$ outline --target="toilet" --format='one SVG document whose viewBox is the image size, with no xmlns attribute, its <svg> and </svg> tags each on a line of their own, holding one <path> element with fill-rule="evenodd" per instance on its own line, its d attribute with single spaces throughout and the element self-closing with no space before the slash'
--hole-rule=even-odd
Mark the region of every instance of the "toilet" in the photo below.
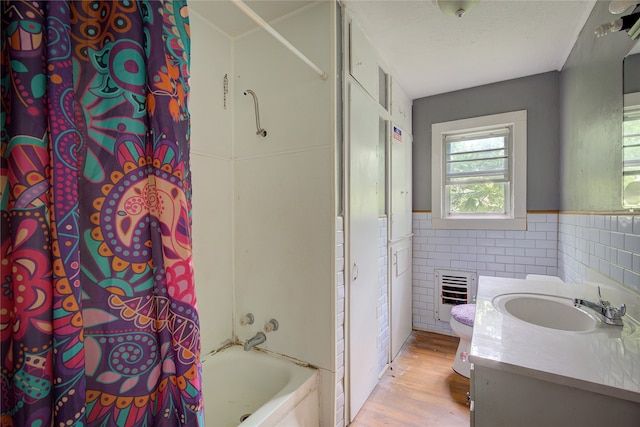
<svg viewBox="0 0 640 427">
<path fill-rule="evenodd" d="M 475 314 L 476 304 L 462 304 L 454 306 L 451 310 L 450 325 L 455 334 L 460 337 L 460 341 L 456 353 L 453 366 L 454 371 L 468 379 L 470 376 L 470 363 L 468 359 L 472 337 Z"/>
<path fill-rule="evenodd" d="M 470 378 L 470 363 L 468 359 L 473 331 L 476 303 L 454 305 L 451 309 L 450 326 L 453 331 L 460 339 L 453 366 L 454 371 L 467 378 Z M 564 284 L 563 280 L 556 276 L 532 274 L 527 274 L 526 280 L 552 281 Z"/>
</svg>

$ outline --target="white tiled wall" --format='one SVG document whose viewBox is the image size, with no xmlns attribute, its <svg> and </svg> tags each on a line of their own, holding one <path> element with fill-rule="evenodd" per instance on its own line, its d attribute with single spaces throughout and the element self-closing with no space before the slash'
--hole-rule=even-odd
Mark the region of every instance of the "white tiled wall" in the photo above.
<svg viewBox="0 0 640 427">
<path fill-rule="evenodd" d="M 344 332 L 345 308 L 345 290 L 344 269 L 345 265 L 344 250 L 344 230 L 342 217 L 337 217 L 336 224 L 336 239 L 337 245 L 336 256 L 337 258 L 336 263 L 337 279 L 336 277 L 337 290 L 336 313 L 337 316 L 336 323 L 336 406 L 335 423 L 336 427 L 344 427 L 345 396 L 344 391 L 344 370 L 345 356 L 344 351 L 345 347 Z"/>
<path fill-rule="evenodd" d="M 435 288 L 434 270 L 439 267 L 454 270 L 475 271 L 478 275 L 523 278 L 528 274 L 558 275 L 557 263 L 558 214 L 531 214 L 527 215 L 528 231 L 486 230 L 433 230 L 430 213 L 415 213 L 413 215 L 413 328 L 449 334 L 453 334 L 448 322 L 435 320 Z"/>
<path fill-rule="evenodd" d="M 586 269 L 591 268 L 635 290 L 640 292 L 640 216 L 616 215 L 559 214 L 559 269 L 561 277 L 567 282 L 582 283 L 585 279 Z"/>
<path fill-rule="evenodd" d="M 378 282 L 379 296 L 377 309 L 378 327 L 378 340 L 377 344 L 378 354 L 378 372 L 382 372 L 387 364 L 389 359 L 389 347 L 390 343 L 389 330 L 388 284 L 388 274 L 387 270 L 388 266 L 387 229 L 387 217 L 379 218 L 379 259 Z"/>
</svg>

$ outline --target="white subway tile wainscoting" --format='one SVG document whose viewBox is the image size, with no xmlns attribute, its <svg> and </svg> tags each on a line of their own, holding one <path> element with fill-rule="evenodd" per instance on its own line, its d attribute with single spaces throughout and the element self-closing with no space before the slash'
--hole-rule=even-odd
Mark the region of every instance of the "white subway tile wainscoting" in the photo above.
<svg viewBox="0 0 640 427">
<path fill-rule="evenodd" d="M 558 275 L 558 214 L 527 214 L 528 231 L 487 230 L 433 230 L 431 220 L 431 213 L 415 212 L 413 216 L 413 325 L 415 329 L 432 331 L 453 335 L 449 322 L 438 321 L 435 316 L 435 284 L 434 269 L 441 268 L 450 270 L 475 271 L 478 275 L 489 276 L 523 278 L 528 274 Z"/>
<path fill-rule="evenodd" d="M 431 213 L 415 212 L 413 216 L 413 324 L 414 328 L 453 335 L 448 323 L 435 319 L 435 297 L 436 288 L 434 274 L 435 268 L 444 268 L 452 270 L 475 271 L 478 275 L 504 277 L 524 278 L 527 274 L 536 274 L 557 276 L 569 283 L 585 283 L 587 269 L 593 269 L 636 292 L 640 292 L 640 215 L 623 215 L 532 213 L 527 215 L 528 231 L 453 230 L 434 230 L 431 225 Z"/>
<path fill-rule="evenodd" d="M 344 420 L 345 400 L 344 386 L 345 366 L 345 342 L 344 338 L 345 316 L 345 287 L 344 272 L 345 262 L 343 217 L 337 217 L 336 222 L 336 269 L 337 273 L 336 282 L 337 287 L 336 298 L 336 391 L 336 402 L 335 427 L 343 427 L 345 424 Z"/>
<path fill-rule="evenodd" d="M 579 283 L 585 280 L 587 268 L 591 268 L 639 293 L 640 291 L 640 215 L 604 215 L 582 214 L 559 214 L 559 270 L 565 281 Z"/>
<path fill-rule="evenodd" d="M 387 217 L 381 217 L 378 219 L 379 233 L 378 241 L 379 253 L 379 258 L 378 283 L 379 295 L 377 311 L 378 327 L 378 340 L 377 344 L 378 354 L 378 371 L 381 375 L 389 361 L 389 347 L 390 343 L 389 328 L 388 284 L 388 277 L 387 273 L 388 263 L 387 228 Z"/>
</svg>

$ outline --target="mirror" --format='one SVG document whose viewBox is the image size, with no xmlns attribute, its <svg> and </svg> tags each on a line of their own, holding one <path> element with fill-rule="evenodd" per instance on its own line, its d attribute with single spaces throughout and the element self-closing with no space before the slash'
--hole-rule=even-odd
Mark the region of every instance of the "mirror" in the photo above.
<svg viewBox="0 0 640 427">
<path fill-rule="evenodd" d="M 623 195 L 623 208 L 632 210 L 640 208 L 640 42 L 639 40 L 624 60 L 623 71 L 623 89 L 624 99 L 623 122 L 623 173 L 622 177 Z"/>
</svg>

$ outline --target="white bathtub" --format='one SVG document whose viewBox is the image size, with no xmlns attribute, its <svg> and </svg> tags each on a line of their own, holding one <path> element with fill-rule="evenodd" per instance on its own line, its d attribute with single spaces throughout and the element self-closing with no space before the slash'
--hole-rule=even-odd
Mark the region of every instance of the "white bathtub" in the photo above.
<svg viewBox="0 0 640 427">
<path fill-rule="evenodd" d="M 300 366 L 284 358 L 254 350 L 246 352 L 241 346 L 232 346 L 203 360 L 203 393 L 205 405 L 205 419 L 207 427 L 286 426 L 319 426 L 318 372 L 314 369 Z"/>
</svg>

